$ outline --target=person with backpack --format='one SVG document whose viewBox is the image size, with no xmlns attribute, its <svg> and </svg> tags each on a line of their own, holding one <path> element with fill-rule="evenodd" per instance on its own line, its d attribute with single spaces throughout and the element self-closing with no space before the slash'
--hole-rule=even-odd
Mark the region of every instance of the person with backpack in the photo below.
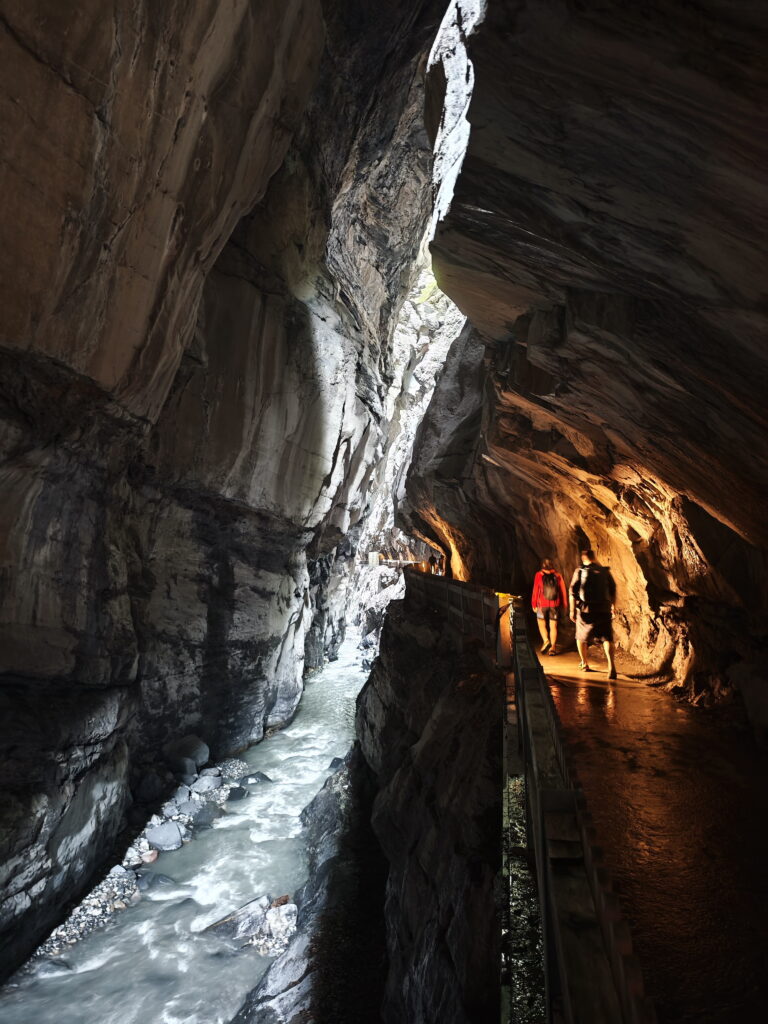
<svg viewBox="0 0 768 1024">
<path fill-rule="evenodd" d="M 541 569 L 535 574 L 532 595 L 532 605 L 537 617 L 537 622 L 543 644 L 541 652 L 556 656 L 559 652 L 557 645 L 558 621 L 561 611 L 566 609 L 567 603 L 566 591 L 563 578 L 554 568 L 552 561 L 547 558 L 542 561 Z"/>
<path fill-rule="evenodd" d="M 569 590 L 570 596 L 570 619 L 576 623 L 576 640 L 580 661 L 580 671 L 593 671 L 588 663 L 588 645 L 591 640 L 602 641 L 608 664 L 607 678 L 615 679 L 617 675 L 614 660 L 614 650 L 612 620 L 616 591 L 615 582 L 609 569 L 598 563 L 592 549 L 581 550 L 582 565 L 574 571 Z"/>
</svg>

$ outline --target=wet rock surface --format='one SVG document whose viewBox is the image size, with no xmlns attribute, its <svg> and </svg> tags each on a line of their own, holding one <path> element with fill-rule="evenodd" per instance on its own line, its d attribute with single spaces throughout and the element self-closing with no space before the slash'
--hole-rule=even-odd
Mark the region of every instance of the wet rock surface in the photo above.
<svg viewBox="0 0 768 1024">
<path fill-rule="evenodd" d="M 699 709 L 674 700 L 660 690 L 625 681 L 610 684 L 598 679 L 586 680 L 572 667 L 548 667 L 554 700 L 564 729 L 570 756 L 585 791 L 608 869 L 616 880 L 622 911 L 631 924 L 633 945 L 642 965 L 646 991 L 654 1000 L 660 1024 L 736 1024 L 761 1018 L 768 993 L 763 907 L 768 899 L 768 885 L 762 867 L 768 835 L 768 764 L 744 725 L 729 708 Z"/>
<path fill-rule="evenodd" d="M 143 2 L 106 19 L 96 3 L 71 12 L 50 3 L 44 18 L 13 1 L 3 15 L 1 97 L 15 149 L 3 173 L 8 215 L 1 218 L 3 327 L 0 339 L 0 442 L 3 512 L 0 528 L 0 684 L 14 715 L 34 722 L 26 729 L 4 714 L 0 740 L 15 751 L 0 828 L 7 896 L 0 907 L 0 973 L 10 971 L 53 924 L 64 900 L 81 895 L 124 823 L 129 773 L 177 735 L 203 734 L 215 757 L 237 750 L 292 719 L 302 690 L 306 639 L 311 632 L 311 665 L 335 651 L 343 634 L 342 599 L 332 597 L 335 556 L 366 510 L 366 485 L 385 430 L 385 399 L 392 373 L 392 316 L 405 290 L 428 215 L 430 153 L 422 122 L 423 80 L 419 68 L 440 15 L 439 4 L 423 2 L 355 13 L 304 0 L 294 4 L 169 6 L 159 13 Z M 43 707 L 52 722 L 72 722 L 53 738 L 35 720 Z M 149 781 L 141 799 L 163 799 L 161 787 Z M 187 784 L 195 782 L 189 763 L 175 762 Z"/>
<path fill-rule="evenodd" d="M 362 753 L 377 779 L 372 825 L 388 864 L 386 903 L 388 970 L 381 1018 L 393 1024 L 406 1020 L 471 1024 L 498 1020 L 498 925 L 494 900 L 494 880 L 500 864 L 501 814 L 499 788 L 502 708 L 502 679 L 486 670 L 475 653 L 459 654 L 439 615 L 412 606 L 408 599 L 391 604 L 382 635 L 380 654 L 358 702 L 357 731 Z"/>
<path fill-rule="evenodd" d="M 249 995 L 232 1024 L 265 1024 L 279 1021 L 354 1024 L 377 1016 L 383 988 L 385 955 L 383 905 L 386 868 L 369 824 L 373 789 L 369 771 L 355 747 L 301 815 L 309 852 L 309 880 L 297 895 L 298 913 L 296 930 L 285 952 L 272 964 L 255 991 Z M 289 929 L 293 927 L 292 906 L 279 907 Z"/>
<path fill-rule="evenodd" d="M 523 592 L 543 556 L 553 556 L 568 575 L 577 563 L 579 546 L 592 544 L 620 582 L 616 631 L 626 649 L 645 662 L 646 670 L 706 704 L 740 692 L 757 727 L 765 730 L 766 521 L 762 511 L 768 480 L 764 392 L 768 384 L 765 345 L 765 280 L 760 228 L 765 216 L 765 147 L 756 130 L 767 89 L 757 41 L 764 31 L 763 15 L 754 8 L 726 9 L 709 2 L 693 11 L 664 1 L 650 11 L 613 2 L 597 8 L 551 2 L 511 3 L 489 3 L 487 15 L 466 43 L 476 79 L 468 114 L 473 129 L 454 198 L 432 246 L 438 283 L 468 317 L 475 334 L 452 350 L 407 488 L 410 509 L 401 526 L 442 545 L 458 575 Z"/>
</svg>

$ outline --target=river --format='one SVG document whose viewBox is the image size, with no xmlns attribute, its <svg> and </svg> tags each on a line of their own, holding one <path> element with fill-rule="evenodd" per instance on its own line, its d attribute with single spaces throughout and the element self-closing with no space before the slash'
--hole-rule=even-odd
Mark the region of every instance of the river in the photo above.
<svg viewBox="0 0 768 1024">
<path fill-rule="evenodd" d="M 146 870 L 159 876 L 136 904 L 114 916 L 109 923 L 52 960 L 39 960 L 17 974 L 0 992 L 0 1020 L 5 1024 L 186 1024 L 226 1024 L 271 963 L 250 947 L 233 954 L 230 944 L 203 929 L 256 896 L 293 894 L 307 878 L 307 862 L 298 814 L 322 786 L 333 758 L 345 755 L 354 739 L 354 701 L 366 678 L 355 634 L 348 636 L 336 660 L 308 680 L 300 708 L 292 724 L 240 755 L 253 771 L 263 772 L 274 781 L 256 786 L 247 799 L 226 806 L 224 814 L 180 850 L 164 854 Z"/>
</svg>

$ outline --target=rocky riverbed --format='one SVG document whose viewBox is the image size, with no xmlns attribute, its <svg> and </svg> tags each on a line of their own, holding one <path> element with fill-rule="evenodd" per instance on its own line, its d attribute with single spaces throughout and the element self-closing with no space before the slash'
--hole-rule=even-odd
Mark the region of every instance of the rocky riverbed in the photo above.
<svg viewBox="0 0 768 1024">
<path fill-rule="evenodd" d="M 310 678 L 299 712 L 291 725 L 244 752 L 238 760 L 212 762 L 201 756 L 184 782 L 180 766 L 165 761 L 145 773 L 145 794 L 159 780 L 170 788 L 168 798 L 156 795 L 156 807 L 132 841 L 123 863 L 113 868 L 0 993 L 0 1020 L 13 1024 L 144 1024 L 148 1020 L 190 1024 L 229 1024 L 275 958 L 292 938 L 300 910 L 297 902 L 309 872 L 312 837 L 302 823 L 301 813 L 329 778 L 333 780 L 353 739 L 354 698 L 364 679 L 356 636 L 350 635 L 336 660 Z M 156 830 L 170 826 L 182 836 L 178 849 L 164 849 Z"/>
<path fill-rule="evenodd" d="M 197 737 L 189 736 L 181 739 L 166 752 L 166 759 L 177 768 L 176 775 L 153 773 L 141 781 L 144 790 L 173 781 L 178 784 L 171 797 L 163 803 L 160 812 L 151 815 L 145 827 L 128 848 L 120 864 L 115 865 L 33 954 L 33 959 L 59 956 L 64 950 L 106 923 L 112 915 L 136 903 L 149 884 L 141 869 L 156 861 L 161 853 L 176 850 L 191 840 L 195 829 L 210 828 L 226 801 L 246 798 L 249 786 L 271 781 L 263 772 L 250 773 L 247 762 L 233 758 L 209 767 L 199 767 L 194 758 L 204 765 L 209 759 L 209 747 Z M 179 755 L 178 750 L 185 750 L 191 757 Z"/>
</svg>

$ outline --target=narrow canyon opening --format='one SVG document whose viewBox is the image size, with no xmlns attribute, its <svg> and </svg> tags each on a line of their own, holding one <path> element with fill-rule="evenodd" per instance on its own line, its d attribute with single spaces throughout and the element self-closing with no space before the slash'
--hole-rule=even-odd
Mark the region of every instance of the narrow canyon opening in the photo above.
<svg viewBox="0 0 768 1024">
<path fill-rule="evenodd" d="M 78 3 L 4 1 L 0 13 L 2 140 L 0 242 L 0 1011 L 3 1021 L 411 1024 L 570 1020 L 723 1024 L 763 1019 L 768 949 L 760 909 L 766 902 L 768 573 L 765 282 L 765 13 L 752 5 L 484 0 L 299 0 Z M 616 587 L 586 599 L 591 565 Z"/>
</svg>

